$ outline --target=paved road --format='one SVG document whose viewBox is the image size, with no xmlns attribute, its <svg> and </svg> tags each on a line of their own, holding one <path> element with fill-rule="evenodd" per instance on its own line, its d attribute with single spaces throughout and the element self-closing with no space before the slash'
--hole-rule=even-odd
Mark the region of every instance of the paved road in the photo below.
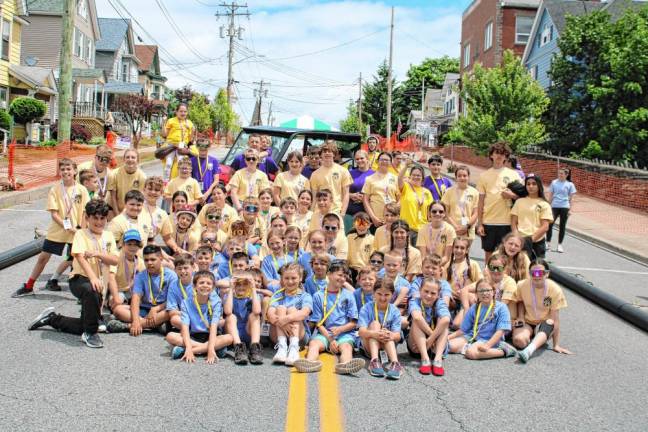
<svg viewBox="0 0 648 432">
<path fill-rule="evenodd" d="M 446 361 L 446 375 L 443 379 L 419 376 L 416 363 L 403 354 L 406 373 L 400 382 L 388 382 L 370 377 L 364 370 L 356 377 L 334 377 L 330 372 L 301 378 L 285 367 L 269 365 L 270 349 L 265 352 L 266 364 L 259 367 L 236 367 L 229 358 L 212 367 L 200 361 L 193 366 L 170 360 L 168 347 L 160 335 L 147 334 L 136 339 L 124 334 L 105 336 L 103 350 L 91 350 L 82 345 L 78 337 L 49 331 L 26 332 L 26 324 L 43 308 L 54 304 L 61 312 L 76 315 L 80 309 L 69 292 L 54 293 L 39 291 L 36 296 L 15 300 L 8 296 L 25 278 L 35 261 L 35 257 L 0 272 L 0 332 L 3 342 L 3 359 L 0 377 L 0 430 L 82 430 L 97 429 L 120 430 L 253 430 L 276 431 L 285 429 L 287 409 L 294 420 L 305 413 L 309 430 L 334 429 L 338 413 L 346 431 L 402 430 L 487 431 L 606 430 L 647 431 L 648 413 L 645 408 L 648 343 L 647 335 L 571 292 L 565 292 L 570 306 L 562 316 L 562 342 L 578 354 L 570 357 L 544 351 L 525 366 L 508 359 L 472 363 L 454 355 Z M 566 254 L 548 256 L 598 285 L 620 295 L 645 295 L 648 275 L 604 272 L 599 269 L 648 272 L 642 267 L 570 237 Z M 33 226 L 46 227 L 48 217 L 40 201 L 0 212 L 0 250 L 5 250 L 32 238 Z M 41 287 L 57 263 L 51 263 L 36 287 Z M 482 256 L 474 247 L 473 256 Z"/>
</svg>

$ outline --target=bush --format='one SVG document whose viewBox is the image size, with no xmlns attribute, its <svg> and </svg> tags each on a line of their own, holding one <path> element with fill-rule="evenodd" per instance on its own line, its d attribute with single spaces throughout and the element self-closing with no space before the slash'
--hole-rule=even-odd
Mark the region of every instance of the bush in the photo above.
<svg viewBox="0 0 648 432">
<path fill-rule="evenodd" d="M 102 137 L 92 137 L 88 142 L 89 145 L 96 146 L 102 145 L 106 144 L 106 139 Z"/>
<path fill-rule="evenodd" d="M 29 97 L 18 97 L 11 102 L 9 110 L 9 114 L 13 116 L 15 121 L 22 124 L 26 124 L 42 117 L 46 111 L 46 104 L 43 102 L 37 99 Z"/>
<path fill-rule="evenodd" d="M 9 113 L 5 110 L 4 109 L 0 109 L 0 128 L 7 130 L 10 130 L 11 124 L 11 117 Z"/>
<path fill-rule="evenodd" d="M 89 142 L 93 136 L 88 129 L 82 125 L 76 124 L 72 124 L 71 129 L 71 134 L 70 139 L 74 141 L 83 142 Z M 58 123 L 55 124 L 50 127 L 51 135 L 55 140 L 59 137 L 57 135 L 58 131 Z"/>
<path fill-rule="evenodd" d="M 56 140 L 52 139 L 44 141 L 43 141 L 39 143 L 38 144 L 39 147 L 56 147 L 58 143 L 57 142 Z"/>
</svg>

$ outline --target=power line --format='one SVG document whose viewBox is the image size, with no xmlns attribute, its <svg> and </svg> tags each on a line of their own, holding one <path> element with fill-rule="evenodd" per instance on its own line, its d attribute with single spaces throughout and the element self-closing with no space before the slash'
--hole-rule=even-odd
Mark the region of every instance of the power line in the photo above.
<svg viewBox="0 0 648 432">
<path fill-rule="evenodd" d="M 177 34 L 184 44 L 196 57 L 206 62 L 211 60 L 205 57 L 193 47 L 193 46 L 188 40 L 180 28 L 173 19 L 167 8 L 161 0 L 155 0 L 164 17 L 170 25 L 172 29 Z"/>
</svg>

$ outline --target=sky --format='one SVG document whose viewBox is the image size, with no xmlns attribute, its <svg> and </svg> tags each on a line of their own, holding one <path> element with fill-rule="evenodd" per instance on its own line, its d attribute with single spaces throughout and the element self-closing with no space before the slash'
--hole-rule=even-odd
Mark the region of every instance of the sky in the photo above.
<svg viewBox="0 0 648 432">
<path fill-rule="evenodd" d="M 246 8 L 238 9 L 251 15 L 236 18 L 236 27 L 244 28 L 240 40 L 236 40 L 234 59 L 233 78 L 237 81 L 234 108 L 244 125 L 249 124 L 255 101 L 254 90 L 260 81 L 268 82 L 267 95 L 263 100 L 262 117 L 266 125 L 271 102 L 273 125 L 306 114 L 336 126 L 344 117 L 350 100 L 357 100 L 359 76 L 372 80 L 378 66 L 389 54 L 390 7 L 395 6 L 393 70 L 397 80 L 403 80 L 410 65 L 419 63 L 427 57 L 459 56 L 461 14 L 471 0 L 350 1 L 278 0 L 248 0 Z M 220 27 L 229 23 L 226 18 L 214 16 L 218 12 L 224 12 L 219 0 L 96 0 L 99 17 L 119 17 L 134 18 L 133 27 L 139 43 L 156 44 L 161 47 L 162 74 L 168 78 L 167 85 L 174 89 L 189 83 L 195 90 L 214 96 L 220 87 L 226 87 L 228 39 L 220 38 Z"/>
</svg>

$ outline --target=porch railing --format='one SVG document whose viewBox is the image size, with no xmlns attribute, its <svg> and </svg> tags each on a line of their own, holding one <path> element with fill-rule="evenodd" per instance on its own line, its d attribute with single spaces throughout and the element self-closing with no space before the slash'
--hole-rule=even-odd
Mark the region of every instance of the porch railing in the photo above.
<svg viewBox="0 0 648 432">
<path fill-rule="evenodd" d="M 73 117 L 89 117 L 98 118 L 102 119 L 104 116 L 104 112 L 102 107 L 98 104 L 94 102 L 71 102 Z"/>
</svg>

